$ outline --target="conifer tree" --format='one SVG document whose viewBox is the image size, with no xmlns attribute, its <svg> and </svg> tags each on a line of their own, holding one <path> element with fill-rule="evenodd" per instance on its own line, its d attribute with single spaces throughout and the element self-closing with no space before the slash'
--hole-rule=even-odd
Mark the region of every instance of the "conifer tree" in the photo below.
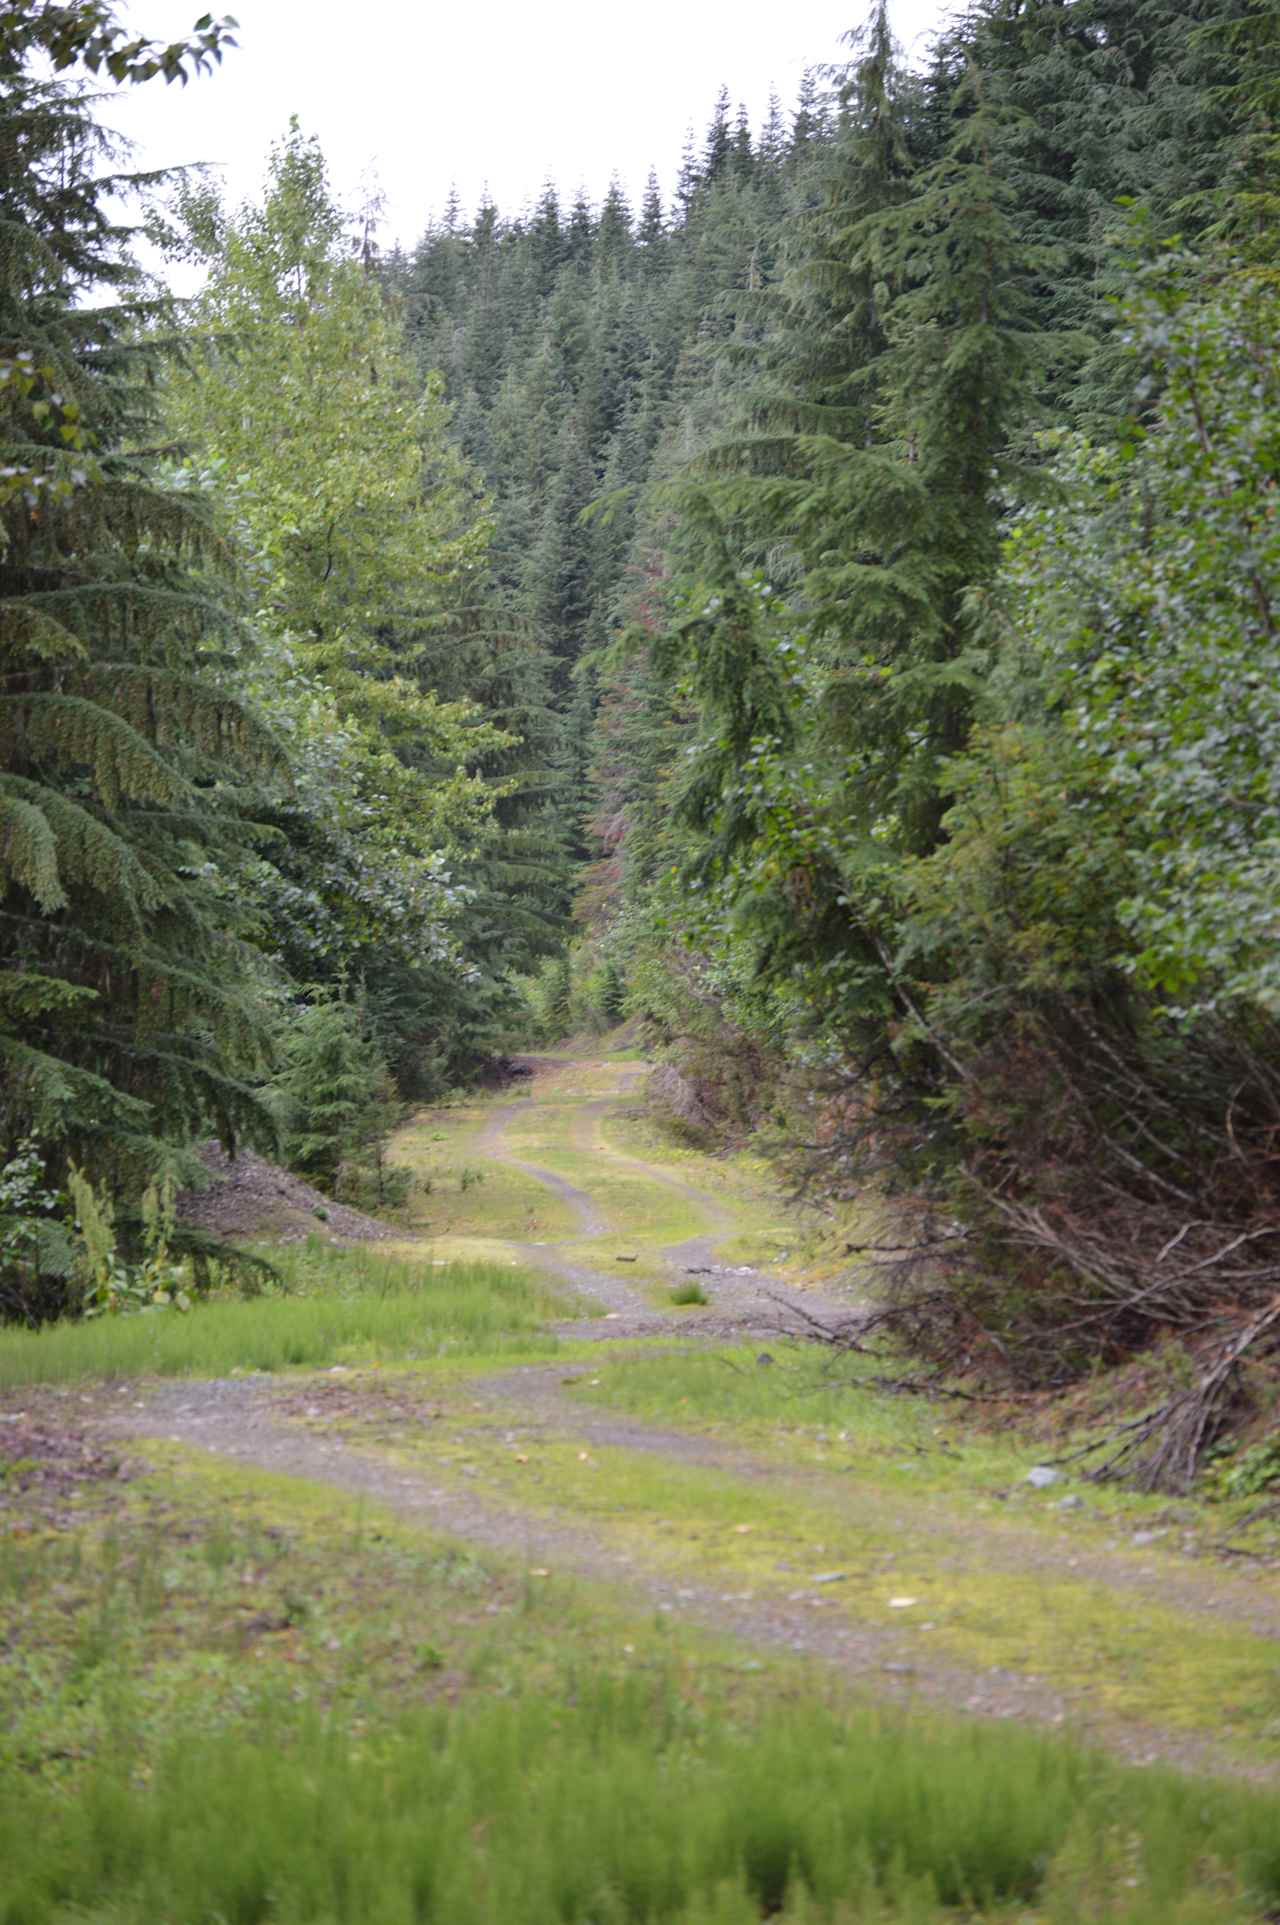
<svg viewBox="0 0 1280 1925">
<path fill-rule="evenodd" d="M 714 183 L 729 166 L 734 153 L 734 138 L 730 123 L 730 107 L 727 87 L 722 86 L 717 97 L 712 119 L 705 138 L 701 170 L 701 182 L 704 186 Z"/>
<path fill-rule="evenodd" d="M 329 1195 L 339 1190 L 353 1200 L 369 1200 L 360 1193 L 366 1188 L 378 1192 L 383 1169 L 379 1148 L 396 1123 L 398 1111 L 388 1067 L 358 1006 L 339 998 L 313 1002 L 295 1015 L 287 1031 L 281 1067 L 271 1092 L 279 1118 L 283 1151 L 288 1164 Z"/>
<path fill-rule="evenodd" d="M 642 252 L 643 265 L 646 272 L 655 275 L 664 271 L 668 259 L 667 228 L 660 186 L 655 169 L 651 168 L 648 175 L 635 237 Z"/>
<path fill-rule="evenodd" d="M 5 68 L 0 140 L 6 159 L 0 191 L 0 339 L 26 343 L 53 386 L 47 404 L 8 385 L 3 400 L 4 465 L 32 475 L 4 504 L 0 526 L 0 816 L 0 1057 L 4 1065 L 0 1143 L 10 1145 L 34 1126 L 57 1162 L 120 1177 L 154 1165 L 198 1130 L 216 1128 L 227 1141 L 264 1120 L 245 1083 L 262 1062 L 270 1003 L 264 966 L 247 944 L 249 918 L 235 898 L 234 879 L 255 838 L 241 806 L 241 782 L 275 755 L 266 731 L 229 691 L 227 675 L 244 642 L 224 584 L 225 552 L 202 497 L 133 452 L 150 423 L 149 364 L 135 337 L 149 312 L 128 255 L 129 233 L 106 215 L 106 189 L 94 170 L 107 147 L 81 91 L 30 77 L 2 41 Z"/>
</svg>

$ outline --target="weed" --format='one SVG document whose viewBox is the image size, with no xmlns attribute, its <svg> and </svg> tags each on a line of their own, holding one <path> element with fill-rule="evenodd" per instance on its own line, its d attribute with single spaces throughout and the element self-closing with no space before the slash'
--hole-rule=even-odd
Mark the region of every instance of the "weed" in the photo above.
<svg viewBox="0 0 1280 1925">
<path fill-rule="evenodd" d="M 672 1287 L 668 1295 L 672 1304 L 678 1306 L 705 1306 L 711 1301 L 703 1287 L 696 1279 L 689 1279 Z"/>
</svg>

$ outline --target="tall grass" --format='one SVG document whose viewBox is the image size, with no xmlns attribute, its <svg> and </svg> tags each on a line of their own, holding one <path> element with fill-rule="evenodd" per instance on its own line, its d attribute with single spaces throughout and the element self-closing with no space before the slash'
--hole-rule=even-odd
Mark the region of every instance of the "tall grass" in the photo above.
<svg viewBox="0 0 1280 1925">
<path fill-rule="evenodd" d="M 852 1719 L 807 1700 L 745 1720 L 687 1699 L 675 1678 L 644 1679 L 578 1676 L 568 1697 L 474 1701 L 461 1713 L 422 1709 L 387 1735 L 317 1721 L 172 1745 L 144 1773 L 126 1741 L 79 1776 L 75 1797 L 36 1779 L 17 1782 L 0 1810 L 3 1925 L 51 1925 L 73 1915 L 121 1925 L 227 1920 L 233 1925 L 419 1925 L 621 1925 L 625 1921 L 750 1925 L 769 1915 L 788 1921 L 930 1921 L 955 1916 L 1119 1925 L 1244 1925 L 1280 1899 L 1280 1798 L 1112 1766 L 1041 1734 L 863 1713 Z"/>
<path fill-rule="evenodd" d="M 184 1314 L 169 1309 L 46 1327 L 37 1331 L 0 1328 L 0 1387 L 154 1375 L 220 1376 L 235 1371 L 275 1371 L 295 1367 L 520 1350 L 550 1345 L 554 1340 L 538 1334 L 545 1319 L 565 1308 L 535 1275 L 497 1264 L 453 1263 L 444 1266 L 363 1252 L 300 1250 L 273 1253 L 288 1294 L 211 1300 Z"/>
</svg>

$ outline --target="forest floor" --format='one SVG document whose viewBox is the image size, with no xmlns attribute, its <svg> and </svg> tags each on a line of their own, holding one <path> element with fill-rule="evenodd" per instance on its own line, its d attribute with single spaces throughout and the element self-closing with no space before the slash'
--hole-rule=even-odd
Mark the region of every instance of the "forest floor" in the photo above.
<svg viewBox="0 0 1280 1925">
<path fill-rule="evenodd" d="M 809 1339 L 854 1324 L 863 1307 L 853 1289 L 811 1282 L 813 1234 L 776 1196 L 763 1165 L 672 1146 L 635 1106 L 644 1065 L 599 1048 L 533 1058 L 523 1087 L 418 1115 L 393 1147 L 417 1178 L 406 1218 L 378 1259 L 541 1276 L 560 1313 L 519 1343 L 387 1358 L 341 1350 L 321 1369 L 142 1379 L 131 1374 L 0 1389 L 0 1528 L 49 1546 L 74 1619 L 80 1566 L 66 1548 L 77 1531 L 109 1531 L 124 1566 L 160 1534 L 177 1561 L 173 1573 L 130 1593 L 181 1696 L 214 1690 L 198 1656 L 211 1612 L 220 1625 L 217 1691 L 232 1689 L 227 1655 L 252 1653 L 324 1693 L 347 1689 L 455 1695 L 478 1675 L 546 1675 L 571 1652 L 644 1668 L 677 1646 L 762 1687 L 889 1700 L 1059 1730 L 1128 1762 L 1267 1783 L 1280 1780 L 1280 1600 L 1274 1542 L 1234 1557 L 1205 1505 L 1093 1487 L 1061 1468 L 1043 1488 L 1027 1479 L 1057 1448 L 1006 1422 L 976 1422 L 957 1404 L 892 1393 L 893 1361 L 845 1354 Z M 18 1704 L 19 1729 L 53 1731 L 74 1756 L 85 1712 L 60 1680 Z M 425 1551 L 487 1576 L 444 1597 L 405 1574 Z M 244 1571 L 218 1604 L 190 1571 Z M 692 1283 L 706 1301 L 673 1302 Z"/>
</svg>

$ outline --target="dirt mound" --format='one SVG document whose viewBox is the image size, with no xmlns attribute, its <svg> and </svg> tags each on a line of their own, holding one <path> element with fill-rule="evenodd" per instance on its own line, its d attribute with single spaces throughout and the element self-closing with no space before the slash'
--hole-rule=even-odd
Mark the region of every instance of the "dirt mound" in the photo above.
<svg viewBox="0 0 1280 1925">
<path fill-rule="evenodd" d="M 302 1180 L 248 1150 L 231 1157 L 216 1143 L 203 1144 L 199 1153 L 214 1180 L 206 1189 L 183 1191 L 177 1199 L 178 1219 L 185 1225 L 228 1238 L 266 1236 L 290 1242 L 321 1233 L 336 1242 L 361 1242 L 393 1237 L 394 1230 L 357 1210 L 338 1204 Z"/>
</svg>

